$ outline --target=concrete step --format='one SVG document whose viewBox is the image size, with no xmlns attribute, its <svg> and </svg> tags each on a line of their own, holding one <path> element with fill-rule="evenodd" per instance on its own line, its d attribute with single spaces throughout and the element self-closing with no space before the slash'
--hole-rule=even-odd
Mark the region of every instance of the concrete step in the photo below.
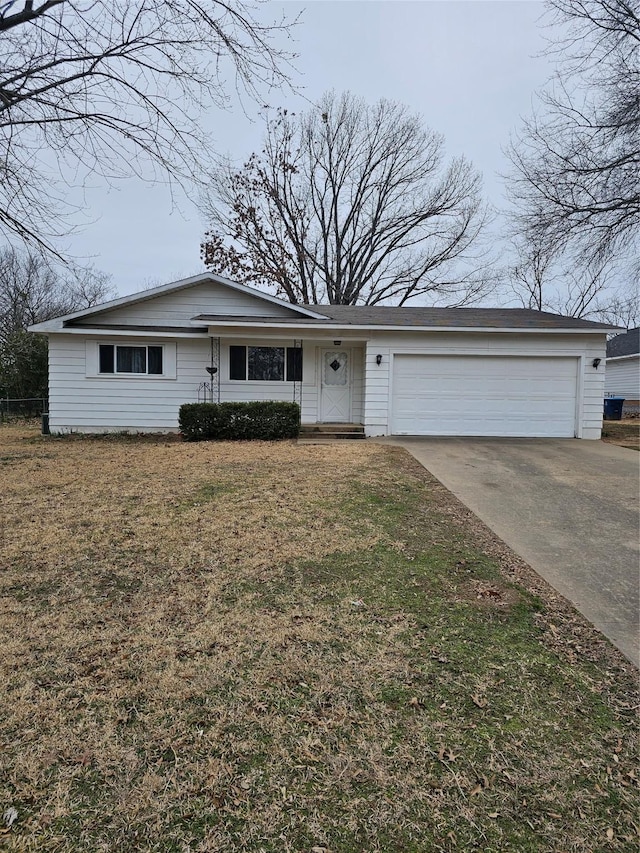
<svg viewBox="0 0 640 853">
<path fill-rule="evenodd" d="M 351 423 L 310 423 L 310 424 L 301 424 L 301 431 L 306 432 L 311 432 L 315 434 L 319 433 L 340 431 L 341 432 L 347 432 L 364 433 L 364 428 L 361 424 Z"/>
<path fill-rule="evenodd" d="M 365 439 L 364 426 L 357 424 L 324 424 L 308 424 L 302 425 L 299 436 L 300 440 L 346 440 Z"/>
<path fill-rule="evenodd" d="M 336 439 L 330 436 L 329 437 L 309 438 L 297 438 L 297 444 L 301 446 L 309 446 L 332 445 L 339 443 L 344 443 L 340 439 Z"/>
<path fill-rule="evenodd" d="M 365 436 L 360 434 L 346 433 L 338 434 L 340 433 L 333 434 L 329 433 L 315 436 L 305 436 L 301 435 L 298 439 L 298 443 L 316 444 L 325 443 L 331 443 L 336 441 L 357 440 L 364 440 Z"/>
</svg>

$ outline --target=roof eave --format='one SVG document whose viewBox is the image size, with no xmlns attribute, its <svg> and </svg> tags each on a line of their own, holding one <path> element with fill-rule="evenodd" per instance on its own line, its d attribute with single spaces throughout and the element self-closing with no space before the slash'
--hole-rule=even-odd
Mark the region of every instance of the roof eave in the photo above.
<svg viewBox="0 0 640 853">
<path fill-rule="evenodd" d="M 234 322 L 233 320 L 208 322 L 204 315 L 198 322 L 208 324 L 210 330 L 220 328 L 274 329 L 323 330 L 331 331 L 340 330 L 375 332 L 380 331 L 424 332 L 501 333 L 566 334 L 608 334 L 611 327 L 560 327 L 556 328 L 540 327 L 451 326 L 445 326 L 423 325 L 419 326 L 343 323 L 333 321 L 311 324 L 307 324 L 303 322 L 289 323 L 251 321 L 243 320 Z"/>
<path fill-rule="evenodd" d="M 46 333 L 64 331 L 63 325 L 59 318 L 46 321 L 28 326 L 26 331 L 37 333 Z"/>
<path fill-rule="evenodd" d="M 617 361 L 635 358 L 640 358 L 640 353 L 636 352 L 637 353 L 631 353 L 619 356 L 607 356 L 605 360 L 607 362 Z"/>
<path fill-rule="evenodd" d="M 203 330 L 185 328 L 184 331 L 178 330 L 155 329 L 151 328 L 143 329 L 136 329 L 129 327 L 117 327 L 81 326 L 77 327 L 73 327 L 45 331 L 37 330 L 30 327 L 27 331 L 35 331 L 42 334 L 60 334 L 89 337 L 115 337 L 138 338 L 171 338 L 208 339 L 207 329 Z"/>
</svg>

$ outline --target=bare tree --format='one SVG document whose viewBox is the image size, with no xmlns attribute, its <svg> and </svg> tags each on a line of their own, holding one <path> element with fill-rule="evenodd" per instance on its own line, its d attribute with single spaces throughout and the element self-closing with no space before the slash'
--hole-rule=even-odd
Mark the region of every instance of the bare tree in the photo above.
<svg viewBox="0 0 640 853">
<path fill-rule="evenodd" d="M 286 20 L 267 25 L 257 17 L 257 5 L 241 0 L 201 3 L 191 0 L 98 0 L 84 4 L 75 0 L 45 0 L 41 2 L 9 0 L 0 7 L 0 225 L 7 238 L 15 236 L 51 250 L 53 237 L 69 232 L 75 211 L 65 198 L 66 187 L 83 185 L 87 178 L 98 176 L 107 180 L 134 175 L 180 182 L 196 178 L 210 146 L 201 129 L 201 110 L 226 104 L 228 96 L 226 76 L 233 78 L 237 90 L 254 97 L 263 85 L 279 85 L 286 80 L 289 55 L 276 40 L 289 32 Z"/>
<path fill-rule="evenodd" d="M 637 284 L 630 286 L 629 291 L 633 294 L 629 297 L 617 297 L 609 300 L 601 306 L 598 306 L 593 315 L 600 321 L 628 329 L 637 328 L 640 324 L 640 297 Z"/>
<path fill-rule="evenodd" d="M 369 304 L 391 301 L 402 304 L 415 297 L 431 296 L 456 302 L 478 298 L 488 282 L 478 272 L 478 259 L 471 254 L 486 218 L 479 174 L 461 157 L 444 164 L 442 136 L 423 127 L 420 119 L 400 104 L 382 100 L 372 107 L 350 94 L 327 93 L 317 106 L 298 116 L 281 109 L 275 118 L 267 121 L 264 149 L 238 168 L 226 161 L 214 176 L 204 208 L 211 224 L 202 247 L 203 262 L 212 270 L 245 282 L 271 288 L 294 303 Z"/>
<path fill-rule="evenodd" d="M 593 273 L 612 262 L 619 269 L 638 270 L 638 240 L 640 231 L 640 22 L 637 0 L 546 0 L 553 33 L 549 51 L 558 55 L 558 69 L 552 82 L 540 96 L 539 110 L 528 120 L 508 151 L 514 169 L 507 184 L 515 209 L 515 229 L 527 244 L 541 247 L 545 255 L 563 259 L 564 266 L 584 271 L 584 306 L 592 305 Z"/>
<path fill-rule="evenodd" d="M 0 394 L 13 398 L 45 397 L 47 393 L 47 341 L 43 336 L 31 334 L 26 331 L 29 325 L 102 302 L 114 295 L 109 276 L 91 268 L 75 268 L 67 264 L 57 269 L 46 256 L 36 252 L 20 252 L 10 248 L 0 249 Z"/>
<path fill-rule="evenodd" d="M 115 292 L 108 275 L 92 268 L 74 267 L 68 264 L 55 266 L 46 256 L 34 251 L 20 252 L 12 248 L 0 249 L 0 344 L 4 343 L 12 333 L 25 331 L 30 325 L 101 303 L 114 296 Z"/>
<path fill-rule="evenodd" d="M 590 264 L 573 269 L 562 264 L 566 259 L 562 254 L 558 255 L 545 246 L 516 242 L 514 248 L 516 260 L 509 270 L 510 288 L 512 294 L 524 307 L 541 311 L 550 311 L 573 317 L 593 317 L 600 314 L 608 302 L 620 301 L 619 289 L 612 285 L 612 264 L 608 259 L 592 260 Z"/>
<path fill-rule="evenodd" d="M 509 269 L 509 276 L 512 293 L 523 307 L 540 311 L 551 309 L 549 298 L 554 292 L 555 276 L 552 271 L 553 255 L 540 246 L 527 244 L 516 240 L 513 245 L 516 261 Z"/>
</svg>

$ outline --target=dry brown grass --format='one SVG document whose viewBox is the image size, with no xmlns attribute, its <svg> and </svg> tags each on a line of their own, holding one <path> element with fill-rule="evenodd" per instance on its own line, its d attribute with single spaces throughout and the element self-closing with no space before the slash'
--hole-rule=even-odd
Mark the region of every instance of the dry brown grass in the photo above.
<svg viewBox="0 0 640 853">
<path fill-rule="evenodd" d="M 15 807 L 19 817 L 1 836 L 9 850 L 309 851 L 550 850 L 636 849 L 637 786 L 633 710 L 637 700 L 632 669 L 564 603 L 536 582 L 523 566 L 400 450 L 361 442 L 322 446 L 280 444 L 185 444 L 165 439 L 44 439 L 27 429 L 4 427 L 0 429 L 1 515 L 0 635 L 3 684 L 0 813 Z"/>
<path fill-rule="evenodd" d="M 630 418 L 620 421 L 603 421 L 602 437 L 603 441 L 621 446 L 640 450 L 640 419 L 636 418 Z"/>
</svg>

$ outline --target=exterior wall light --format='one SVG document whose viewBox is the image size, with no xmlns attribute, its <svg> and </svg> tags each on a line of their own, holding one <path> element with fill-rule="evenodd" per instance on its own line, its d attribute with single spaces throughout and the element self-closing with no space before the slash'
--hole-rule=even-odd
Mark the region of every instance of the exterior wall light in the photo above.
<svg viewBox="0 0 640 853">
<path fill-rule="evenodd" d="M 333 343 L 333 345 L 337 347 L 340 346 L 341 346 L 341 340 L 334 340 Z"/>
<path fill-rule="evenodd" d="M 601 359 L 599 358 L 595 358 L 592 363 L 592 366 L 597 370 L 601 362 Z"/>
<path fill-rule="evenodd" d="M 376 363 L 378 366 L 381 365 L 382 361 L 382 356 L 381 354 L 377 354 L 376 357 Z"/>
</svg>

